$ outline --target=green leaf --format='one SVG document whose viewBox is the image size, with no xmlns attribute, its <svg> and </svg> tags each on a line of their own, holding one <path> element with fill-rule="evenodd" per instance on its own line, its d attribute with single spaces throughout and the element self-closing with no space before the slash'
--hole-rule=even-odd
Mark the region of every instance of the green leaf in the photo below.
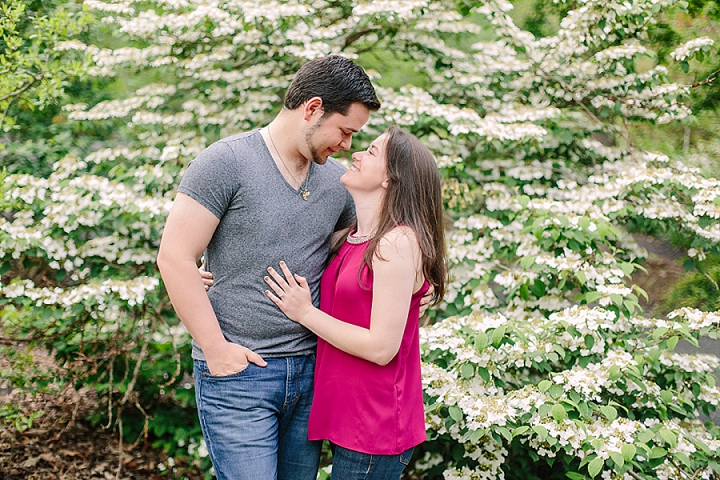
<svg viewBox="0 0 720 480">
<path fill-rule="evenodd" d="M 664 458 L 667 454 L 667 450 L 664 449 L 660 447 L 653 447 L 650 453 L 649 458 L 651 459 L 660 458 Z"/>
<path fill-rule="evenodd" d="M 620 268 L 626 276 L 630 276 L 633 272 L 635 270 L 635 266 L 632 263 L 628 262 L 620 262 L 619 265 Z"/>
<path fill-rule="evenodd" d="M 625 460 L 623 456 L 620 452 L 610 451 L 612 452 L 608 452 L 608 453 L 610 457 L 618 468 L 620 468 L 624 466 Z"/>
<path fill-rule="evenodd" d="M 681 452 L 675 452 L 674 457 L 684 464 L 689 469 L 693 469 L 692 462 L 689 457 L 685 453 Z"/>
<path fill-rule="evenodd" d="M 491 378 L 491 376 L 487 368 L 483 367 L 477 367 L 477 373 L 485 382 L 489 382 Z"/>
<path fill-rule="evenodd" d="M 580 402 L 577 409 L 581 416 L 581 417 L 586 419 L 591 417 L 591 412 L 590 408 L 587 404 L 586 402 Z"/>
<path fill-rule="evenodd" d="M 647 443 L 654 438 L 655 434 L 652 430 L 646 429 L 645 430 L 641 430 L 637 435 L 637 441 L 644 444 Z"/>
<path fill-rule="evenodd" d="M 475 372 L 474 366 L 468 363 L 466 363 L 462 365 L 461 370 L 461 374 L 463 378 L 468 379 L 472 378 L 474 376 Z"/>
<path fill-rule="evenodd" d="M 611 422 L 615 420 L 616 417 L 617 419 L 617 411 L 614 407 L 610 406 L 601 406 L 600 409 L 601 413 Z"/>
<path fill-rule="evenodd" d="M 689 272 L 695 269 L 695 261 L 691 259 L 687 259 L 683 264 L 685 271 Z"/>
<path fill-rule="evenodd" d="M 635 455 L 637 450 L 635 446 L 631 444 L 623 444 L 621 447 L 621 452 L 626 462 L 631 462 Z"/>
<path fill-rule="evenodd" d="M 604 460 L 601 458 L 596 458 L 590 462 L 588 466 L 588 472 L 592 478 L 597 476 L 603 468 L 604 464 Z"/>
<path fill-rule="evenodd" d="M 523 434 L 528 431 L 530 427 L 526 425 L 524 425 L 514 429 L 512 432 L 512 437 L 516 437 Z"/>
<path fill-rule="evenodd" d="M 662 428 L 659 432 L 660 437 L 667 443 L 672 447 L 674 447 L 677 443 L 677 437 L 673 432 L 666 428 Z"/>
<path fill-rule="evenodd" d="M 653 339 L 656 340 L 665 335 L 669 330 L 667 327 L 658 327 L 653 333 Z"/>
<path fill-rule="evenodd" d="M 474 431 L 473 431 L 469 438 L 469 442 L 473 444 L 477 443 L 482 437 L 486 435 L 487 431 L 487 429 L 478 429 Z"/>
<path fill-rule="evenodd" d="M 543 393 L 547 392 L 552 385 L 552 382 L 548 380 L 542 380 L 538 385 L 538 390 Z"/>
<path fill-rule="evenodd" d="M 675 336 L 671 337 L 667 340 L 667 345 L 670 351 L 674 350 L 679 340 L 679 337 Z"/>
<path fill-rule="evenodd" d="M 566 472 L 565 475 L 567 479 L 572 480 L 586 480 L 586 476 L 582 474 L 574 472 Z"/>
<path fill-rule="evenodd" d="M 474 344 L 478 351 L 482 351 L 489 343 L 488 335 L 484 332 L 479 332 L 475 337 Z"/>
<path fill-rule="evenodd" d="M 559 404 L 554 404 L 551 411 L 552 412 L 552 416 L 557 423 L 561 423 L 566 417 L 567 419 L 567 413 L 563 405 Z"/>
<path fill-rule="evenodd" d="M 510 431 L 507 428 L 500 426 L 496 427 L 495 430 L 503 436 L 508 442 L 512 441 L 513 436 Z"/>
<path fill-rule="evenodd" d="M 536 425 L 532 427 L 533 430 L 538 436 L 541 440 L 545 440 L 547 438 L 548 434 L 548 430 L 544 427 L 540 425 Z"/>
<path fill-rule="evenodd" d="M 587 303 L 591 303 L 596 301 L 603 297 L 601 293 L 594 291 L 590 292 L 585 293 L 585 300 Z"/>
<path fill-rule="evenodd" d="M 526 270 L 530 268 L 531 266 L 535 264 L 535 261 L 536 257 L 534 256 L 525 256 L 521 258 L 520 263 L 521 267 Z"/>
<path fill-rule="evenodd" d="M 456 405 L 452 405 L 448 408 L 451 418 L 457 422 L 460 422 L 463 418 L 463 413 L 461 408 Z"/>
<path fill-rule="evenodd" d="M 665 404 L 668 404 L 672 402 L 673 398 L 673 394 L 671 391 L 667 390 L 661 390 L 660 395 L 661 398 Z"/>
<path fill-rule="evenodd" d="M 549 394 L 556 400 L 560 398 L 564 395 L 565 391 L 563 387 L 558 385 L 554 385 L 549 389 Z"/>
<path fill-rule="evenodd" d="M 492 342 L 495 347 L 499 346 L 505 334 L 506 330 L 506 329 L 505 325 L 501 325 L 498 327 L 494 329 L 492 336 Z"/>
</svg>

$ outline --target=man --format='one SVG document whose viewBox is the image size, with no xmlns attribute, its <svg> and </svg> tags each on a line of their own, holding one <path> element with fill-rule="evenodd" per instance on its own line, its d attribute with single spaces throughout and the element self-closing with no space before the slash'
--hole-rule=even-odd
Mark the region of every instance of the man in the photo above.
<svg viewBox="0 0 720 480">
<path fill-rule="evenodd" d="M 350 196 L 338 180 L 345 168 L 329 156 L 350 148 L 351 140 L 380 105 L 371 82 L 361 67 L 344 57 L 333 55 L 309 62 L 300 69 L 289 87 L 282 110 L 266 128 L 229 137 L 214 143 L 190 163 L 166 223 L 157 262 L 174 309 L 192 336 L 198 413 L 207 446 L 218 480 L 316 479 L 321 443 L 307 441 L 307 421 L 312 400 L 315 338 L 312 333 L 289 319 L 264 296 L 266 269 L 282 260 L 294 271 L 308 279 L 317 306 L 319 283 L 327 257 L 329 236 L 354 220 L 354 207 Z M 214 284 L 207 295 L 195 262 L 205 252 L 206 268 L 213 273 Z"/>
</svg>

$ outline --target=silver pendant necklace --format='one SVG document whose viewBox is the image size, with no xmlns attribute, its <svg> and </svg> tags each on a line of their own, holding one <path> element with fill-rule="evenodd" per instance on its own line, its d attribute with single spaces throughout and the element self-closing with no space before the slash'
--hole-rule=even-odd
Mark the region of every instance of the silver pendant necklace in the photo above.
<svg viewBox="0 0 720 480">
<path fill-rule="evenodd" d="M 268 125 L 267 129 L 270 140 L 273 147 L 281 161 L 286 170 L 291 176 L 295 182 L 299 185 L 299 192 L 303 200 L 307 200 L 310 194 L 310 192 L 307 188 L 312 168 L 312 164 L 310 164 L 306 177 L 304 182 L 299 182 L 292 172 L 288 167 L 281 155 L 275 144 L 272 136 L 270 130 L 270 126 Z"/>
</svg>

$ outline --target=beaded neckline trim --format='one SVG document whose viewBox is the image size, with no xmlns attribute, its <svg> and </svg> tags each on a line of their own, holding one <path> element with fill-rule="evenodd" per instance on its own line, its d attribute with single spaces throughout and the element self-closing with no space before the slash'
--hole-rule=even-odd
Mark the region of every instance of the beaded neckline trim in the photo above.
<svg viewBox="0 0 720 480">
<path fill-rule="evenodd" d="M 373 239 L 374 238 L 374 234 L 372 234 L 364 236 L 354 236 L 353 233 L 355 232 L 352 232 L 347 235 L 347 242 L 351 244 L 360 244 L 365 243 Z"/>
</svg>

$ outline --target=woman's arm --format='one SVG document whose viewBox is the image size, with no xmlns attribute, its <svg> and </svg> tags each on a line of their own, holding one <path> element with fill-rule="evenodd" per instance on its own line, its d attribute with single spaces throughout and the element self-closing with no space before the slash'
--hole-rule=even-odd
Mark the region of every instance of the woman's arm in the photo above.
<svg viewBox="0 0 720 480">
<path fill-rule="evenodd" d="M 412 295 L 422 284 L 420 249 L 413 231 L 407 227 L 397 227 L 380 239 L 373 263 L 373 291 L 370 328 L 368 329 L 347 323 L 330 316 L 312 305 L 310 291 L 304 278 L 292 274 L 282 261 L 280 266 L 285 278 L 273 269 L 268 269 L 272 279 L 266 276 L 266 281 L 275 293 L 265 292 L 289 318 L 301 324 L 335 347 L 353 355 L 381 365 L 389 363 L 398 352 L 407 320 Z"/>
</svg>

